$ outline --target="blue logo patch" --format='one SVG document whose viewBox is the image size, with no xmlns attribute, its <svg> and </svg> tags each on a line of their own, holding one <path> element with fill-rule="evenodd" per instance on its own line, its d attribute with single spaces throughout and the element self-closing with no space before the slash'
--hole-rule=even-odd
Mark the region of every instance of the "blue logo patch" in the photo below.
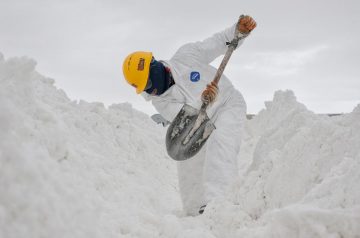
<svg viewBox="0 0 360 238">
<path fill-rule="evenodd" d="M 194 71 L 193 72 L 192 71 L 190 75 L 190 79 L 192 82 L 196 82 L 200 80 L 200 73 L 195 71 Z"/>
</svg>

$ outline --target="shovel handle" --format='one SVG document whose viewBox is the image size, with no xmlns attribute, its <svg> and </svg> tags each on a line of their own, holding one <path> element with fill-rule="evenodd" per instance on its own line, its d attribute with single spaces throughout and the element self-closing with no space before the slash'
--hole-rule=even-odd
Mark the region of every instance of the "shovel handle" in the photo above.
<svg viewBox="0 0 360 238">
<path fill-rule="evenodd" d="M 230 58 L 233 52 L 236 48 L 238 46 L 238 42 L 243 39 L 247 37 L 249 34 L 250 33 L 246 34 L 240 33 L 238 29 L 239 29 L 240 19 L 241 19 L 246 16 L 242 15 L 241 15 L 238 22 L 236 26 L 234 37 L 232 41 L 231 42 L 227 42 L 228 48 L 222 61 L 218 69 L 212 82 L 216 84 L 217 85 Z"/>
<path fill-rule="evenodd" d="M 212 84 L 214 84 L 217 86 L 223 73 L 226 66 L 233 52 L 236 48 L 238 46 L 238 42 L 243 39 L 247 37 L 250 33 L 245 34 L 240 32 L 239 33 L 239 29 L 240 19 L 241 19 L 246 16 L 242 15 L 241 15 L 236 26 L 234 37 L 231 42 L 225 42 L 228 46 L 228 48 L 222 61 L 212 81 Z M 201 111 L 205 111 L 209 103 L 206 103 L 204 101 L 201 107 Z"/>
</svg>

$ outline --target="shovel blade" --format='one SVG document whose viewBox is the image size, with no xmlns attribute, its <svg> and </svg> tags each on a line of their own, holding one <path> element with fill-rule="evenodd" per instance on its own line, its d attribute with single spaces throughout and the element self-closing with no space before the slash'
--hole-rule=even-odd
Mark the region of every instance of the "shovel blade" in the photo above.
<svg viewBox="0 0 360 238">
<path fill-rule="evenodd" d="M 215 127 L 208 117 L 205 112 L 202 112 L 190 106 L 185 104 L 182 108 L 169 127 L 167 131 L 166 138 L 166 143 L 167 151 L 170 157 L 175 160 L 179 161 L 186 160 L 190 158 L 196 154 L 200 150 L 207 140 Z M 201 113 L 203 113 L 201 123 L 195 123 Z M 188 136 L 190 132 L 193 128 L 196 130 L 191 137 Z M 198 127 L 194 128 L 194 126 Z"/>
</svg>

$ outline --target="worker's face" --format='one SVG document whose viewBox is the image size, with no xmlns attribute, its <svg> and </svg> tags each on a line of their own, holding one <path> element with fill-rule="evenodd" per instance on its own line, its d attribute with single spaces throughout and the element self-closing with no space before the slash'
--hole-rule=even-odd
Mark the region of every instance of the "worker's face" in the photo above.
<svg viewBox="0 0 360 238">
<path fill-rule="evenodd" d="M 161 95 L 166 89 L 166 73 L 164 65 L 161 62 L 157 61 L 153 58 L 150 64 L 150 69 L 149 78 L 146 86 L 144 92 L 145 90 L 148 94 L 155 95 Z"/>
</svg>

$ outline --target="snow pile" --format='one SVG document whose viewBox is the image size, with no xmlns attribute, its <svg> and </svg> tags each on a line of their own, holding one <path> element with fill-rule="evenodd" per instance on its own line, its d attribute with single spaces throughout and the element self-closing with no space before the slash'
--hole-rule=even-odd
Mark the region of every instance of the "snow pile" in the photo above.
<svg viewBox="0 0 360 238">
<path fill-rule="evenodd" d="M 260 112 L 258 116 L 248 123 L 248 132 L 252 138 L 258 138 L 253 154 L 253 162 L 238 184 L 235 196 L 235 202 L 252 218 L 265 229 L 261 232 L 264 236 L 271 234 L 275 237 L 351 237 L 360 236 L 360 133 L 360 104 L 352 113 L 339 118 L 330 118 L 326 116 L 319 116 L 307 110 L 303 104 L 297 103 L 293 92 L 276 92 L 273 102 L 266 102 L 266 110 Z M 248 231 L 238 233 L 244 235 L 256 234 L 253 228 Z"/>
<path fill-rule="evenodd" d="M 239 177 L 226 199 L 209 203 L 203 215 L 195 217 L 182 217 L 177 184 L 175 162 L 170 160 L 164 149 L 164 129 L 155 125 L 148 116 L 131 108 L 129 104 L 112 105 L 107 109 L 100 103 L 75 102 L 68 99 L 64 92 L 55 88 L 53 80 L 42 76 L 35 71 L 35 62 L 27 58 L 15 58 L 6 60 L 0 55 L 0 237 L 162 237 L 166 238 L 219 237 L 360 237 L 360 104 L 352 113 L 338 117 L 319 116 L 307 110 L 305 106 L 297 102 L 291 91 L 276 92 L 273 101 L 266 103 L 266 108 L 247 124 L 242 148 L 239 157 Z"/>
<path fill-rule="evenodd" d="M 100 103 L 73 102 L 68 99 L 63 91 L 56 89 L 53 85 L 54 81 L 38 74 L 34 69 L 36 62 L 27 58 L 14 58 L 6 61 L 0 56 L 0 220 L 0 237 L 112 237 L 129 234 L 140 237 L 151 237 L 162 215 L 181 209 L 178 193 L 175 165 L 167 156 L 163 148 L 163 129 L 155 126 L 148 116 L 132 109 L 129 104 L 112 105 L 108 110 Z"/>
</svg>

